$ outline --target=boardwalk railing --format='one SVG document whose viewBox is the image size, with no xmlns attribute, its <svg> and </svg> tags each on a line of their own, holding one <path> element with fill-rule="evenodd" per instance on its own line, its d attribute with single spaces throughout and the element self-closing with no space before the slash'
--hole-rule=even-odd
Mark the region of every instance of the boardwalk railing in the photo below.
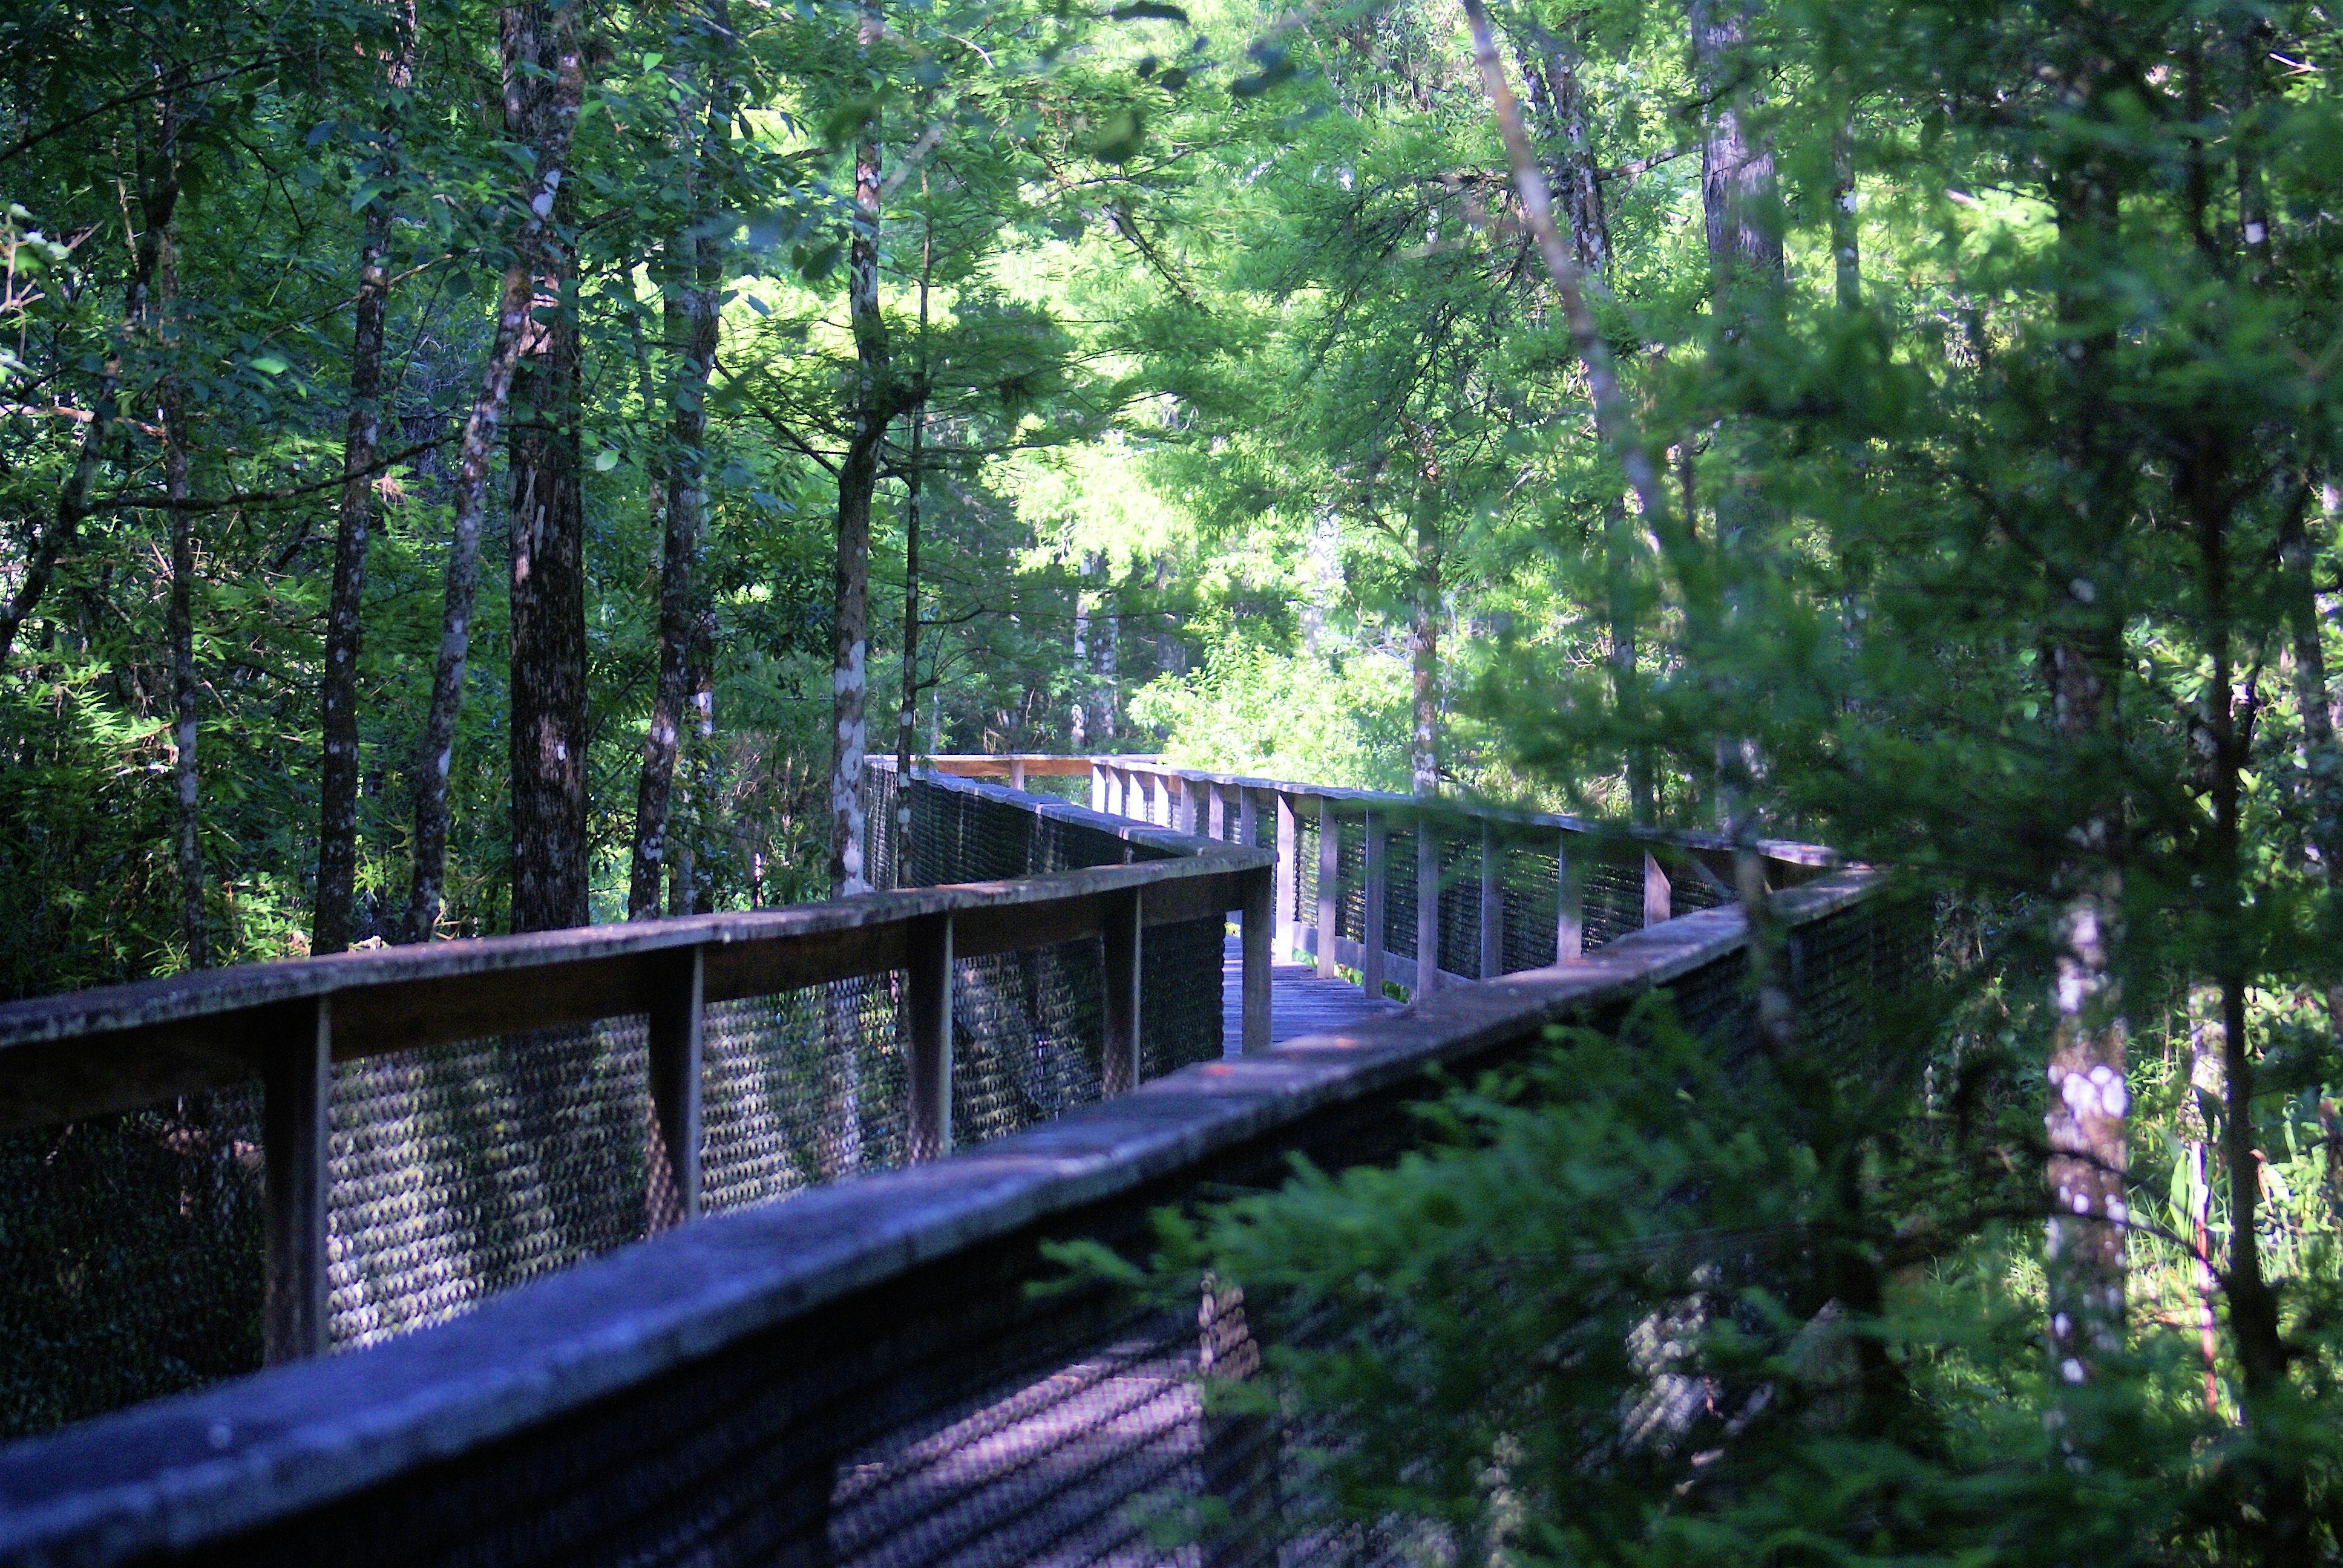
<svg viewBox="0 0 2343 1568">
<path fill-rule="evenodd" d="M 1169 1312 L 1088 1282 L 1036 1293 L 1045 1241 L 1082 1238 L 1143 1251 L 1153 1209 L 1276 1181 L 1297 1152 L 1328 1168 L 1389 1159 L 1420 1137 L 1427 1068 L 1463 1074 L 1521 1056 L 1558 1020 L 1609 1025 L 1643 992 L 1665 986 L 1692 1028 L 1725 1036 L 1748 1030 L 1744 917 L 1730 905 L 1675 915 L 1562 962 L 1452 989 L 1339 1034 L 1192 1064 L 954 1153 L 682 1224 L 500 1295 L 439 1326 L 135 1407 L 0 1452 L 0 1563 L 226 1563 L 655 1564 L 1399 1563 L 1425 1543 L 1313 1513 L 1305 1451 L 1340 1437 L 1206 1406 L 1202 1385 L 1263 1365 L 1242 1307 L 1224 1293 Z M 673 945 L 614 952 L 599 996 L 656 1007 L 676 970 L 636 974 L 649 954 L 693 948 L 699 997 L 777 977 L 869 975 L 875 958 L 935 974 L 935 927 L 994 951 L 1033 951 L 1076 932 L 1108 954 L 1127 925 L 1163 932 L 1244 906 L 1264 928 L 1270 859 L 940 774 L 914 782 L 909 854 L 1001 853 L 1020 835 L 1041 864 L 1071 847 L 1182 858 L 1045 874 L 1027 884 L 927 890 L 781 913 L 719 940 L 720 924 L 673 921 Z M 1805 1023 L 1816 1040 L 1861 1032 L 1867 999 L 1891 990 L 1913 962 L 1911 936 L 1866 871 L 1821 874 L 1772 898 Z M 1149 1523 L 1208 1498 L 1202 1549 L 1160 1546 Z M 462 973 L 542 981 L 549 970 L 516 956 Z M 325 989 L 253 1002 L 325 1010 Z M 588 1016 L 580 1000 L 548 1004 L 557 1020 Z M 121 1024 L 160 1027 L 160 1006 Z M 1101 959 L 1110 990 L 1128 972 Z"/>
<path fill-rule="evenodd" d="M 1226 911 L 1268 907 L 1268 854 L 1111 821 L 949 778 L 926 787 L 928 879 L 960 884 L 889 891 L 816 905 L 353 952 L 228 969 L 0 1006 L 0 1130 L 64 1124 L 225 1091 L 222 1144 L 255 1144 L 262 1164 L 266 1359 L 286 1360 L 431 1319 L 508 1284 L 700 1211 L 709 1133 L 735 1135 L 724 1151 L 733 1201 L 900 1161 L 931 1160 L 954 1146 L 954 1020 L 965 1045 L 998 1045 L 1001 1016 L 1032 1013 L 1034 1000 L 978 971 L 984 960 L 1055 950 L 1061 987 L 1101 1017 L 1071 1022 L 1010 1016 L 1030 1054 L 1036 1032 L 1100 1030 L 1093 1088 L 1061 1081 L 1088 1070 L 1061 1049 L 1059 1099 L 1131 1089 L 1142 1071 L 1142 932 L 1185 928 L 1200 931 L 1184 966 L 1155 987 L 1167 997 L 1210 983 L 1214 1000 L 1164 1066 L 1219 1051 L 1220 932 Z M 1261 942 L 1246 987 L 1246 1040 L 1266 1045 L 1268 947 Z M 725 1129 L 704 1129 L 703 1085 L 739 1089 Z M 986 1105 L 984 1132 L 1022 1123 Z M 828 1117 L 811 1140 L 796 1124 Z"/>
<path fill-rule="evenodd" d="M 1735 900 L 1735 847 L 1724 835 L 1638 827 L 1390 793 L 1173 768 L 1153 757 L 945 756 L 923 759 L 923 766 L 959 777 L 1004 779 L 1020 789 L 1030 780 L 1085 781 L 1092 811 L 1275 852 L 1274 939 L 1277 950 L 1310 954 L 1325 979 L 1348 967 L 1369 995 L 1381 996 L 1386 980 L 1415 992 L 1568 960 L 1630 931 Z M 1835 852 L 1816 845 L 1766 839 L 1751 847 L 1769 890 L 1796 885 L 1840 864 Z M 1433 973 L 1423 974 L 1420 954 L 1437 953 Z"/>
</svg>

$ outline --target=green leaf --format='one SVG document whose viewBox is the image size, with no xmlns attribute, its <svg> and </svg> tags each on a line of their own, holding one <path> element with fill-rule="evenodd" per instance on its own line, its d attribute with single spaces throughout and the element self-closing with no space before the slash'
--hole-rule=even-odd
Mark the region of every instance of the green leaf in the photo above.
<svg viewBox="0 0 2343 1568">
<path fill-rule="evenodd" d="M 290 367 L 288 361 L 276 354 L 270 353 L 256 357 L 248 362 L 251 368 L 272 377 L 283 374 Z"/>
<path fill-rule="evenodd" d="M 593 461 L 595 471 L 606 473 L 616 467 L 621 460 L 621 454 L 614 448 L 605 448 L 597 454 Z"/>
</svg>

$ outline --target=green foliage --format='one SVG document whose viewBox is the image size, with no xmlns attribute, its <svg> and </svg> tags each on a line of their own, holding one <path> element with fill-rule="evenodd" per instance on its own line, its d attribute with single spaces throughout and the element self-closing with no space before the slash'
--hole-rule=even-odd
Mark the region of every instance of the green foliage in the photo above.
<svg viewBox="0 0 2343 1568">
<path fill-rule="evenodd" d="M 1209 767 L 1268 778 L 1298 779 L 1357 788 L 1403 789 L 1407 783 L 1408 672 L 1403 663 L 1371 654 L 1354 656 L 1342 664 L 1232 643 L 1213 651 L 1203 668 L 1185 678 L 1164 677 L 1133 695 L 1132 719 L 1164 733 L 1163 756 L 1175 766 Z"/>
<path fill-rule="evenodd" d="M 1224 1407 L 1281 1416 L 1313 1444 L 1313 1483 L 1289 1489 L 1286 1506 L 1354 1522 L 1420 1521 L 1462 1553 L 1503 1562 L 1644 1564 L 2225 1563 L 2249 1547 L 2256 1442 L 2204 1409 L 2193 1346 L 2182 1333 L 2149 1336 L 2055 1427 L 2025 1262 L 2034 1236 L 2008 1218 L 2028 1206 L 2033 1179 L 1998 1158 L 2026 1113 L 1959 1124 L 1923 1115 L 1909 1048 L 1858 1074 L 1825 1062 L 1724 1061 L 1654 997 L 1613 1032 L 1569 1030 L 1523 1068 L 1450 1091 L 1424 1106 L 1426 1146 L 1392 1165 L 1327 1173 L 1303 1164 L 1282 1191 L 1159 1218 L 1159 1248 L 1144 1270 L 1091 1247 L 1060 1254 L 1081 1271 L 1179 1306 L 1202 1286 L 1238 1287 L 1272 1376 L 1210 1389 Z M 2264 1443 L 2284 1446 L 2327 1488 L 2343 1481 L 2343 1450 L 2322 1376 Z M 2332 1326 L 2313 1308 L 2305 1351 L 2331 1356 Z M 2336 1297 L 2331 1252 L 2311 1300 Z M 1989 1073 L 1971 1091 L 2006 1094 Z"/>
</svg>

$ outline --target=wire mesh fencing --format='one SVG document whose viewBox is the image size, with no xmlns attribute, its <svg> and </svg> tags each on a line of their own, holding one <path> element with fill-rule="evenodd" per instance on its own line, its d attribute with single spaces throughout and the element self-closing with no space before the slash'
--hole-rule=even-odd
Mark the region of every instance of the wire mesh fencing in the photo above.
<svg viewBox="0 0 2343 1568">
<path fill-rule="evenodd" d="M 650 1112 L 646 1019 L 636 1013 L 581 1025 L 391 1051 L 334 1066 L 327 1127 L 327 1339 L 335 1349 L 363 1346 L 461 1314 L 498 1293 L 642 1238 L 648 1228 L 646 1130 Z M 0 1435 L 26 1434 L 256 1369 L 262 1360 L 262 1100 L 256 1081 L 139 1111 L 0 1135 Z M 907 1161 L 910 1107 L 900 972 L 881 972 L 711 1005 L 704 1011 L 701 1085 L 703 1207 L 713 1211 L 787 1197 L 846 1176 L 900 1167 Z M 1104 1021 L 1098 940 L 958 961 L 953 977 L 953 1121 L 959 1142 L 981 1143 L 1100 1098 Z M 1009 879 L 1123 860 L 1127 847 L 1110 826 L 1042 818 L 973 791 L 917 780 L 908 861 L 924 883 Z M 1151 1077 L 1221 1053 L 1221 925 L 1217 920 L 1150 930 L 1142 952 L 1141 1072 Z M 895 779 L 872 771 L 873 871 L 893 866 Z"/>
<path fill-rule="evenodd" d="M 1420 1064 L 1383 1090 L 1302 1101 L 1272 1090 L 1249 1122 L 1219 1124 L 1214 1094 L 1123 1097 L 1089 1112 L 1079 1148 L 1185 1127 L 1188 1153 L 1143 1180 L 1052 1190 L 1051 1133 L 970 1156 L 961 1183 L 1029 1181 L 1001 1201 L 1027 1218 L 989 1228 L 953 1208 L 923 1244 L 919 1217 L 940 1188 L 850 1182 L 808 1201 L 739 1217 L 750 1230 L 690 1227 L 632 1255 L 645 1288 L 663 1248 L 701 1268 L 707 1256 L 785 1255 L 843 1231 L 888 1230 L 873 1248 L 908 1258 L 848 1287 L 659 1362 L 626 1382 L 447 1458 L 406 1463 L 318 1505 L 197 1540 L 179 1560 L 246 1563 L 797 1564 L 810 1568 L 1378 1567 L 1468 1561 L 1474 1546 L 1433 1519 L 1342 1513 L 1322 1478 L 1345 1433 L 1278 1384 L 1273 1344 L 1310 1341 L 1310 1321 L 1284 1321 L 1212 1280 L 1169 1305 L 1045 1260 L 1039 1242 L 1079 1238 L 1143 1256 L 1160 1205 L 1203 1203 L 1277 1184 L 1295 1153 L 1328 1170 L 1392 1161 L 1427 1134 L 1407 1104 L 1426 1091 Z M 1909 956 L 1911 910 L 1858 898 L 1788 920 L 1794 986 L 1815 1037 L 1860 1039 L 1880 990 Z M 1669 984 L 1683 1020 L 1728 1047 L 1751 1031 L 1745 953 L 1730 943 Z M 1476 1023 L 1473 1052 L 1443 1059 L 1461 1072 L 1535 1047 L 1546 1014 L 1530 1010 L 1510 1037 Z M 528 1350 L 485 1337 L 527 1331 L 508 1315 L 451 1324 L 439 1361 Z M 1614 1023 L 1625 1000 L 1616 990 L 1590 996 L 1584 1022 Z M 375 1382 L 431 1376 L 437 1360 L 387 1361 Z M 572 1310 L 562 1279 L 541 1288 L 548 1320 Z M 618 1301 L 631 1312 L 634 1294 L 607 1282 L 579 1302 Z M 1362 1070 L 1352 1059 L 1302 1069 L 1336 1078 Z M 54 1474 L 92 1459 L 46 1455 Z M 618 1337 L 588 1315 L 578 1332 Z"/>
</svg>

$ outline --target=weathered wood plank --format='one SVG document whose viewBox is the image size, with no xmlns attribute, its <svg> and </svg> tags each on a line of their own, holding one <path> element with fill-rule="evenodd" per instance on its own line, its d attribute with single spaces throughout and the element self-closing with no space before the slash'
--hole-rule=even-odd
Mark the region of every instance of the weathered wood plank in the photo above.
<svg viewBox="0 0 2343 1568">
<path fill-rule="evenodd" d="M 266 1031 L 263 1054 L 264 1261 L 264 1360 L 271 1365 L 320 1354 L 326 1346 L 327 1302 L 327 1166 L 333 1020 L 332 1000 L 320 998 L 274 1008 L 258 1022 Z"/>
<path fill-rule="evenodd" d="M 1339 932 L 1340 829 L 1333 801 L 1321 797 L 1317 811 L 1318 830 L 1316 923 L 1318 931 L 1317 970 L 1319 978 L 1332 980 L 1336 975 L 1332 940 Z"/>
<path fill-rule="evenodd" d="M 701 1141 L 705 950 L 696 945 L 675 955 L 652 1002 L 648 1017 L 648 1066 L 649 1108 L 646 1158 L 646 1229 L 652 1234 L 697 1217 L 700 1209 L 702 1165 Z"/>
<path fill-rule="evenodd" d="M 1141 986 L 1143 943 L 1143 889 L 1119 896 L 1108 911 L 1101 934 L 1104 1028 L 1101 1091 L 1108 1095 L 1125 1093 L 1137 1086 L 1141 1078 Z"/>
<path fill-rule="evenodd" d="M 952 993 L 954 918 L 945 914 L 923 918 L 910 929 L 902 995 L 909 1086 L 908 1157 L 913 1163 L 941 1159 L 952 1151 Z"/>
</svg>

